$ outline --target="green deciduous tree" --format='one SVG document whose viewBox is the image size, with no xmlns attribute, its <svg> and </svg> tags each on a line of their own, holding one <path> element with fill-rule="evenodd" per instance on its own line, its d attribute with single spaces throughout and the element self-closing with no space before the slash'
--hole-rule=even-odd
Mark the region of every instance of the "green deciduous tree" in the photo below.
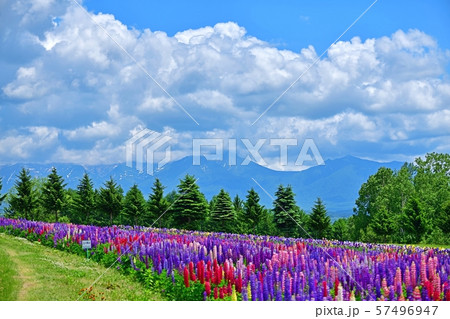
<svg viewBox="0 0 450 319">
<path fill-rule="evenodd" d="M 177 198 L 172 207 L 171 211 L 173 218 L 173 226 L 177 228 L 191 230 L 203 230 L 205 227 L 206 218 L 208 213 L 208 205 L 204 196 L 200 191 L 199 187 L 196 183 L 195 177 L 187 174 L 184 179 L 179 181 L 181 182 L 177 187 L 178 191 Z"/>
<path fill-rule="evenodd" d="M 418 199 L 412 196 L 408 202 L 404 215 L 404 226 L 409 243 L 420 243 L 422 238 L 427 230 L 427 222 L 425 214 L 422 209 L 420 203 Z"/>
<path fill-rule="evenodd" d="M 343 241 L 350 240 L 350 234 L 349 219 L 344 218 L 340 218 L 336 220 L 335 220 L 333 224 L 332 225 L 331 238 L 336 240 Z"/>
<path fill-rule="evenodd" d="M 226 232 L 230 233 L 236 231 L 236 221 L 234 208 L 230 197 L 228 193 L 222 189 L 217 196 L 216 201 L 210 216 L 210 227 L 213 231 L 222 232 Z"/>
<path fill-rule="evenodd" d="M 394 216 L 391 215 L 386 207 L 380 207 L 380 208 L 373 217 L 371 221 L 370 225 L 369 225 L 376 235 L 377 240 L 383 243 L 387 243 L 391 241 L 390 239 L 396 227 Z"/>
<path fill-rule="evenodd" d="M 331 222 L 330 218 L 327 213 L 325 206 L 320 198 L 318 198 L 315 203 L 314 207 L 312 208 L 312 212 L 309 218 L 309 225 L 310 233 L 314 238 L 319 239 L 324 238 L 330 235 L 331 226 Z"/>
<path fill-rule="evenodd" d="M 115 219 L 120 213 L 122 209 L 123 189 L 119 186 L 115 182 L 112 177 L 99 189 L 97 208 L 99 212 L 99 223 L 113 225 Z"/>
<path fill-rule="evenodd" d="M 360 239 L 365 232 L 375 214 L 381 209 L 381 205 L 385 205 L 386 201 L 382 200 L 384 195 L 380 194 L 388 194 L 387 189 L 388 185 L 390 185 L 394 176 L 394 172 L 390 168 L 381 167 L 376 174 L 370 176 L 368 180 L 361 187 L 359 191 L 359 196 L 356 202 L 356 207 L 354 210 L 354 216 L 355 232 L 352 239 L 356 240 Z"/>
</svg>

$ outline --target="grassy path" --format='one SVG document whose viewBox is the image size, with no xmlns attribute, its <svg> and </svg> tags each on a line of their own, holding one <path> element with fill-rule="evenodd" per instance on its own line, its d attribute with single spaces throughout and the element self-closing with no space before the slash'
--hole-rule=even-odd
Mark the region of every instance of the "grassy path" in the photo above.
<svg viewBox="0 0 450 319">
<path fill-rule="evenodd" d="M 107 269 L 94 262 L 75 255 L 45 247 L 37 243 L 32 243 L 24 239 L 9 236 L 4 234 L 0 234 L 0 300 L 77 300 L 80 296 L 80 291 L 87 288 Z M 140 284 L 110 268 L 96 284 L 90 292 L 85 294 L 81 300 L 90 298 L 97 300 L 162 300 L 161 296 L 153 292 L 147 290 Z"/>
</svg>

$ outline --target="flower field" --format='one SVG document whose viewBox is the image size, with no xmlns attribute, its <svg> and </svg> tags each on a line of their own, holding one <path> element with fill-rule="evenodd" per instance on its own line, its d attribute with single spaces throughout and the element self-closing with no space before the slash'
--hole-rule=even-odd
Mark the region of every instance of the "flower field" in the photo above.
<svg viewBox="0 0 450 319">
<path fill-rule="evenodd" d="M 91 259 L 111 264 L 120 256 L 114 267 L 120 270 L 132 273 L 149 285 L 166 292 L 173 299 L 196 300 L 350 300 L 450 300 L 450 249 L 430 249 L 408 246 L 381 245 L 358 243 L 215 233 L 190 232 L 171 229 L 149 229 L 113 226 L 102 227 L 68 224 L 57 224 L 0 218 L 0 231 L 75 253 L 85 254 L 81 247 L 81 240 L 92 240 Z"/>
</svg>

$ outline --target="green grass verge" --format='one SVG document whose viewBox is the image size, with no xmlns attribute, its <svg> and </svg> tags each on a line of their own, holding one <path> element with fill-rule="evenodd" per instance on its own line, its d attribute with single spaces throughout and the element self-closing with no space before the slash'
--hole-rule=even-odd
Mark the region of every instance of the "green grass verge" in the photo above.
<svg viewBox="0 0 450 319">
<path fill-rule="evenodd" d="M 109 270 L 95 262 L 72 254 L 43 246 L 36 242 L 30 242 L 25 239 L 14 237 L 4 234 L 0 234 L 0 300 L 79 300 L 127 300 L 164 300 L 160 295 L 147 289 L 140 283 L 127 276 L 120 273 L 114 269 Z M 104 273 L 91 290 L 87 292 L 80 299 L 80 292 L 87 288 Z"/>
<path fill-rule="evenodd" d="M 18 279 L 18 274 L 14 264 L 9 256 L 4 249 L 1 249 L 2 247 L 1 243 L 2 237 L 0 237 L 0 300 L 5 301 L 10 301 L 17 300 L 18 294 L 20 287 L 20 282 Z"/>
</svg>

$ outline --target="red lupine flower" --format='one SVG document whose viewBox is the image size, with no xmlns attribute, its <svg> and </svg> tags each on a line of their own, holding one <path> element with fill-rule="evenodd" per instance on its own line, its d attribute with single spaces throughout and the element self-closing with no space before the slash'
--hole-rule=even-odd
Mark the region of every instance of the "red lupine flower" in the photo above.
<svg viewBox="0 0 450 319">
<path fill-rule="evenodd" d="M 322 282 L 323 288 L 323 297 L 327 297 L 328 295 L 327 286 L 327 282 L 325 281 Z"/>
<path fill-rule="evenodd" d="M 190 280 L 195 281 L 196 281 L 196 276 L 194 270 L 194 265 L 192 261 L 189 264 L 189 272 Z"/>
<path fill-rule="evenodd" d="M 232 289 L 231 282 L 228 282 L 227 289 L 227 294 L 230 295 L 232 294 Z"/>
<path fill-rule="evenodd" d="M 450 301 L 450 289 L 448 289 L 445 295 L 445 299 L 446 301 Z"/>
<path fill-rule="evenodd" d="M 204 284 L 205 280 L 204 282 L 204 264 L 203 259 L 201 262 L 200 260 L 197 264 L 198 278 L 199 276 L 200 283 Z"/>
<path fill-rule="evenodd" d="M 239 272 L 237 281 L 236 282 L 236 291 L 240 293 L 242 292 L 242 277 L 240 272 Z"/>
<path fill-rule="evenodd" d="M 206 281 L 205 284 L 205 289 L 207 296 L 210 296 L 211 292 L 211 286 L 209 281 Z"/>
<path fill-rule="evenodd" d="M 187 267 L 185 265 L 183 274 L 184 278 L 184 283 L 186 288 L 190 287 L 189 286 L 189 272 Z"/>
<path fill-rule="evenodd" d="M 336 277 L 334 286 L 335 290 L 335 295 L 337 295 L 339 283 L 339 279 Z"/>
<path fill-rule="evenodd" d="M 224 298 L 224 288 L 226 287 L 221 287 L 219 291 L 219 298 L 222 299 Z"/>
<path fill-rule="evenodd" d="M 438 301 L 440 300 L 440 296 L 439 292 L 435 290 L 433 294 L 433 299 L 434 301 Z"/>
<path fill-rule="evenodd" d="M 214 299 L 218 299 L 218 289 L 216 286 L 214 289 Z"/>
</svg>

